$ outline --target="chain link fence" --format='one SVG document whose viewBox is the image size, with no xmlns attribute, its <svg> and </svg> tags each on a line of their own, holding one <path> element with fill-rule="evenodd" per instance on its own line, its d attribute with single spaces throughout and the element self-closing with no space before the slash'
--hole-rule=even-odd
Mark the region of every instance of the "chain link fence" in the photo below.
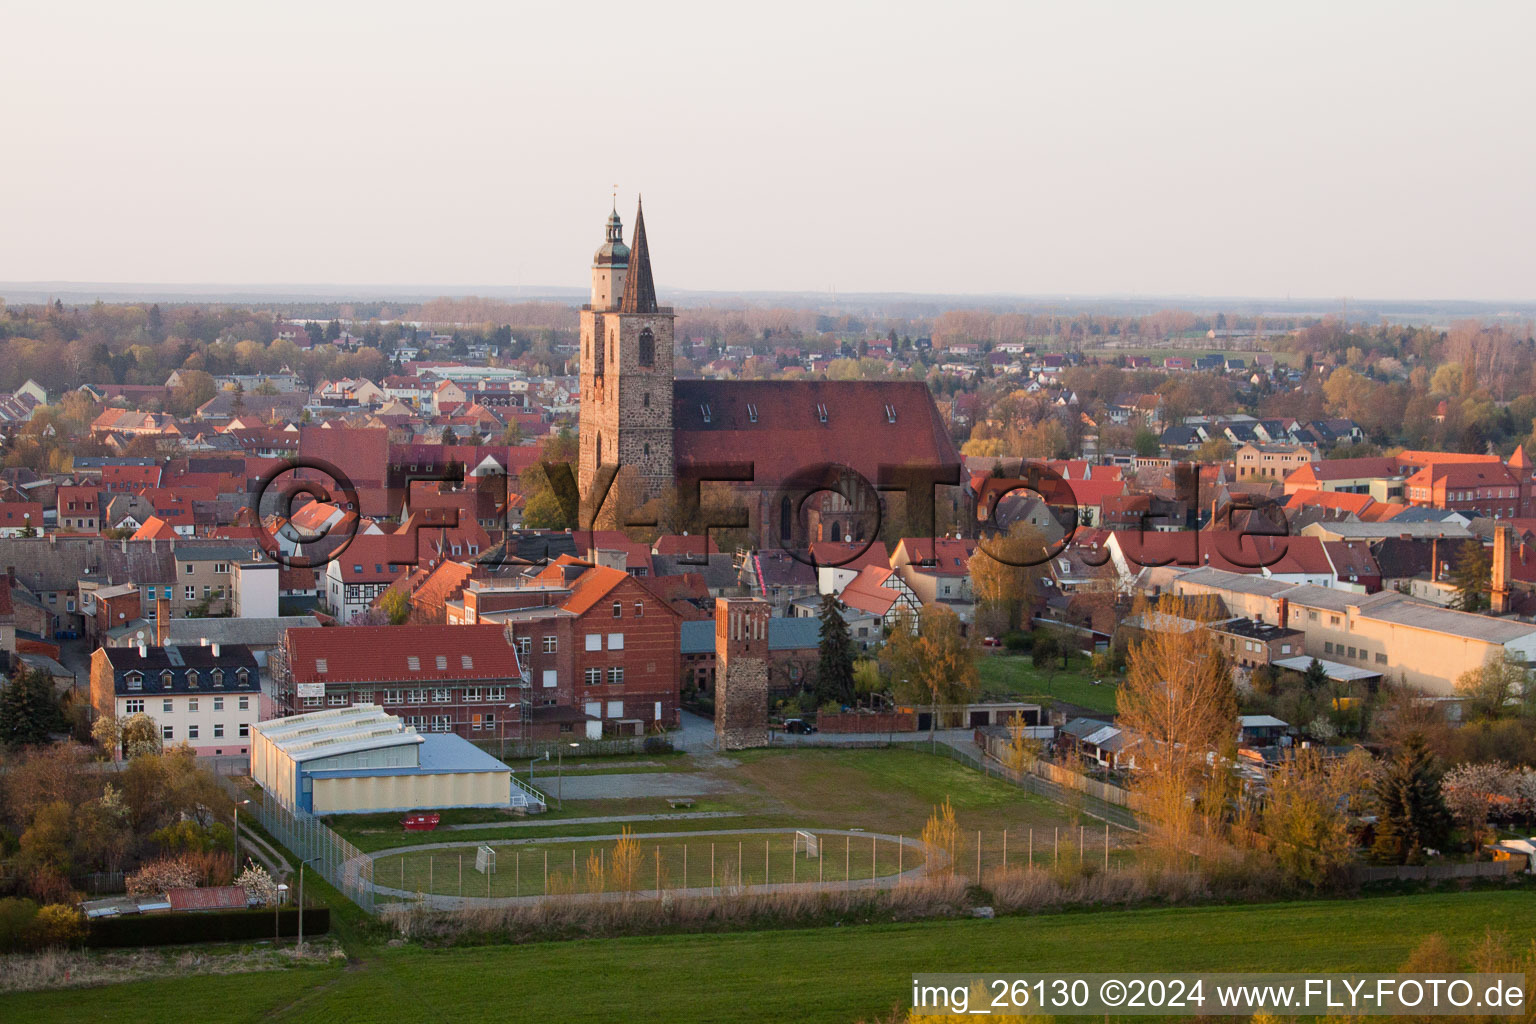
<svg viewBox="0 0 1536 1024">
<path fill-rule="evenodd" d="M 269 798 L 251 799 L 247 813 L 256 819 L 270 835 L 367 913 L 375 913 L 372 860 L 312 815 L 291 811 Z M 219 782 L 238 802 L 252 795 L 227 775 L 218 775 Z"/>
</svg>

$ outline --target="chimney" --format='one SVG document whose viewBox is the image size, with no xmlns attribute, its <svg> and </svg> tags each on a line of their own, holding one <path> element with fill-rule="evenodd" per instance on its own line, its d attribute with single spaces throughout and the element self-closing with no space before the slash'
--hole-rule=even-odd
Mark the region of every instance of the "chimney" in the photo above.
<svg viewBox="0 0 1536 1024">
<path fill-rule="evenodd" d="M 158 646 L 165 646 L 168 634 L 168 624 L 171 617 L 170 601 L 162 595 L 156 599 L 156 642 Z"/>
<path fill-rule="evenodd" d="M 1439 582 L 1440 564 L 1438 551 L 1439 541 L 1439 537 L 1432 539 L 1432 550 L 1431 583 Z"/>
<path fill-rule="evenodd" d="M 211 643 L 211 649 L 213 658 L 218 659 L 220 656 L 221 645 L 217 642 Z"/>
<path fill-rule="evenodd" d="M 1491 574 L 1491 612 L 1496 615 L 1507 614 L 1510 610 L 1510 593 L 1509 582 L 1512 575 L 1512 547 L 1511 542 L 1512 528 L 1507 524 L 1501 524 L 1495 528 Z"/>
<path fill-rule="evenodd" d="M 1286 627 L 1288 623 L 1288 598 L 1282 597 L 1277 600 L 1277 609 L 1278 625 L 1282 627 Z"/>
<path fill-rule="evenodd" d="M 141 658 L 147 658 L 147 646 L 142 640 L 138 644 L 138 651 Z"/>
</svg>

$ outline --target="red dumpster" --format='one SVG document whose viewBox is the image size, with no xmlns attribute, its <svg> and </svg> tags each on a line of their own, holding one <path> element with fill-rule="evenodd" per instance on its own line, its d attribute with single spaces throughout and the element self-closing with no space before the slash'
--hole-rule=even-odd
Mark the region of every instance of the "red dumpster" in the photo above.
<svg viewBox="0 0 1536 1024">
<path fill-rule="evenodd" d="M 437 813 L 416 813 L 405 816 L 400 823 L 406 831 L 430 831 L 435 829 L 439 823 L 441 816 Z"/>
</svg>

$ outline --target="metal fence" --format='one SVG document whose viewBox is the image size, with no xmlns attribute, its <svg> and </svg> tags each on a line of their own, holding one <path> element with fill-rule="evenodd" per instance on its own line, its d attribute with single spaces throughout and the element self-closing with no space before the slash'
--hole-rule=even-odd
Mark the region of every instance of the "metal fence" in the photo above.
<svg viewBox="0 0 1536 1024">
<path fill-rule="evenodd" d="M 521 740 L 508 737 L 504 745 L 498 740 L 475 741 L 477 746 L 499 757 L 505 754 L 504 760 L 516 768 L 516 761 L 534 758 L 542 760 L 547 753 L 552 761 L 558 755 L 571 758 L 671 753 L 674 749 L 671 737 L 653 734 L 644 736 L 626 736 L 597 739 L 571 738 L 556 740 Z"/>
<path fill-rule="evenodd" d="M 313 816 L 289 811 L 273 801 L 264 801 L 260 804 L 253 804 L 255 816 L 270 834 L 320 874 L 346 897 L 370 914 L 375 912 L 372 860 Z"/>
<path fill-rule="evenodd" d="M 262 800 L 252 799 L 247 813 L 258 820 L 268 833 L 312 869 L 317 871 L 346 897 L 370 914 L 375 912 L 372 860 L 312 815 L 288 810 L 264 793 Z M 216 775 L 220 784 L 239 802 L 251 795 L 228 775 Z"/>
<path fill-rule="evenodd" d="M 1041 777 L 1028 770 L 1012 770 L 992 757 L 975 755 L 940 740 L 934 748 L 938 752 L 985 774 L 1013 784 L 1031 793 L 1059 803 L 1072 803 L 1088 816 L 1128 831 L 1139 831 L 1133 811 L 1106 802 L 1091 794 L 1071 789 Z M 923 749 L 923 744 L 917 744 L 913 749 Z"/>
</svg>

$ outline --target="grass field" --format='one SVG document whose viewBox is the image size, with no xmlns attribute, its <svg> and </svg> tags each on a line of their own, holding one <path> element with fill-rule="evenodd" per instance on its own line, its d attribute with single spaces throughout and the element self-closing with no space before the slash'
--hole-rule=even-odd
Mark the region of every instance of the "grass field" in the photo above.
<svg viewBox="0 0 1536 1024">
<path fill-rule="evenodd" d="M 752 833 L 639 839 L 639 866 L 626 887 L 613 878 L 614 841 L 539 843 L 495 846 L 498 869 L 488 877 L 475 870 L 476 847 L 406 853 L 376 859 L 374 880 L 381 885 L 413 892 L 499 897 L 627 889 L 636 892 L 717 885 L 807 882 L 832 882 L 886 876 L 921 865 L 922 851 L 870 837 L 826 836 L 822 840 L 819 858 L 794 853 L 794 832 L 767 835 Z M 599 856 L 597 880 L 592 879 L 589 858 Z"/>
<path fill-rule="evenodd" d="M 1070 668 L 1049 674 L 1035 668 L 1029 656 L 997 653 L 981 658 L 978 666 L 983 690 L 1011 693 L 1019 697 L 1042 702 L 1057 700 L 1108 714 L 1116 711 L 1116 687 L 1112 679 L 1093 686 L 1094 677 L 1082 658 L 1073 658 Z"/>
<path fill-rule="evenodd" d="M 788 1020 L 845 1024 L 888 1012 L 907 996 L 913 971 L 1027 970 L 1162 971 L 1395 971 L 1424 936 L 1438 931 L 1463 955 L 1489 928 L 1509 932 L 1521 946 L 1536 908 L 1536 895 L 1529 888 L 1286 904 L 1160 909 L 780 931 L 656 937 L 437 950 L 368 946 L 345 968 L 304 968 L 277 974 L 204 976 L 4 997 L 6 1018 L 36 1022 L 224 1023 L 256 1020 L 460 1024 L 511 1021 L 609 1022 L 747 1022 Z"/>
<path fill-rule="evenodd" d="M 950 796 L 963 827 L 988 832 L 1076 825 L 1074 810 L 978 773 L 946 757 L 903 745 L 888 749 L 772 748 L 730 755 L 733 767 L 725 771 L 736 790 L 696 798 L 692 812 L 730 812 L 728 818 L 685 818 L 659 797 L 581 801 L 567 800 L 563 809 L 525 820 L 497 811 L 470 810 L 445 813 L 443 824 L 487 824 L 485 828 L 406 833 L 399 825 L 400 815 L 335 816 L 326 823 L 364 852 L 440 842 L 490 842 L 613 834 L 620 826 L 602 823 L 565 825 L 566 819 L 626 815 L 658 815 L 656 819 L 632 824 L 636 831 L 647 832 L 769 828 L 849 828 L 899 835 L 917 835 L 937 804 Z M 531 822 L 514 828 L 493 825 L 514 820 Z"/>
</svg>

